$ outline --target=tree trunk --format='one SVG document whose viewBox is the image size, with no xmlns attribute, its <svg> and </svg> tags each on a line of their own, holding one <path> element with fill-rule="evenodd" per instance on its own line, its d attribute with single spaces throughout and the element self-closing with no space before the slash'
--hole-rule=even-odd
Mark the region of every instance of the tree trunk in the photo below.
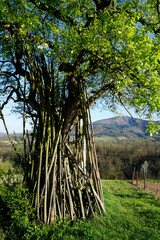
<svg viewBox="0 0 160 240">
<path fill-rule="evenodd" d="M 47 224 L 52 224 L 57 216 L 62 219 L 69 217 L 73 220 L 75 218 L 84 219 L 88 218 L 91 213 L 94 217 L 99 212 L 100 214 L 105 212 L 103 201 L 103 196 L 100 182 L 98 166 L 92 139 L 89 130 L 89 124 L 85 98 L 84 93 L 77 100 L 73 99 L 68 108 L 68 101 L 66 101 L 66 105 L 63 105 L 63 114 L 59 114 L 59 120 L 55 122 L 55 114 L 48 104 L 43 107 L 41 113 L 41 119 L 39 119 L 39 125 L 36 133 L 33 133 L 32 137 L 36 136 L 35 141 L 29 140 L 34 146 L 30 147 L 28 156 L 32 158 L 27 167 L 29 169 L 29 173 L 27 173 L 27 183 L 31 193 L 34 193 L 34 197 L 33 204 L 37 211 L 37 216 L 38 220 Z M 90 173 L 86 173 L 86 158 L 83 147 L 86 143 L 87 152 L 92 179 L 89 178 Z"/>
</svg>

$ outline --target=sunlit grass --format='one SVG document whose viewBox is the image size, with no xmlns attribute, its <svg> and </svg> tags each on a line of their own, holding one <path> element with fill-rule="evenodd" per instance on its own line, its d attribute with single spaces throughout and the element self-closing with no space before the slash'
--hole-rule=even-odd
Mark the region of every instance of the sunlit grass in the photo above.
<svg viewBox="0 0 160 240">
<path fill-rule="evenodd" d="M 86 239 L 95 240 L 141 240 L 156 240 L 160 239 L 160 201 L 156 197 L 151 194 L 147 193 L 143 190 L 139 189 L 124 181 L 114 180 L 102 180 L 103 187 L 104 197 L 106 212 L 106 216 L 99 216 L 95 219 L 91 219 L 87 221 L 76 221 L 71 224 L 68 222 L 65 223 L 57 221 L 57 223 L 52 226 L 39 225 L 36 223 L 32 223 L 25 229 L 23 229 L 23 236 L 17 235 L 16 239 L 14 235 L 15 240 L 20 238 L 25 240 L 32 239 L 41 239 L 45 240 L 52 239 L 50 240 L 58 239 L 65 240 L 69 239 L 70 240 L 74 239 L 75 240 L 79 239 L 88 240 Z M 14 231 L 13 227 L 11 231 Z"/>
</svg>

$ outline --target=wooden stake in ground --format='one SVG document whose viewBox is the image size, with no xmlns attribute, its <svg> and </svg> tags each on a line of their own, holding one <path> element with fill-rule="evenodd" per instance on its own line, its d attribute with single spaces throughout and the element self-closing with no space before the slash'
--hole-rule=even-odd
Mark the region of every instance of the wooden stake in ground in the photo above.
<svg viewBox="0 0 160 240">
<path fill-rule="evenodd" d="M 138 186 L 138 171 L 136 171 L 136 186 Z"/>
<path fill-rule="evenodd" d="M 146 187 L 146 172 L 145 168 L 143 168 L 143 172 L 144 180 L 144 190 Z"/>
<path fill-rule="evenodd" d="M 132 173 L 132 184 L 134 184 L 135 174 L 135 166 Z"/>
</svg>

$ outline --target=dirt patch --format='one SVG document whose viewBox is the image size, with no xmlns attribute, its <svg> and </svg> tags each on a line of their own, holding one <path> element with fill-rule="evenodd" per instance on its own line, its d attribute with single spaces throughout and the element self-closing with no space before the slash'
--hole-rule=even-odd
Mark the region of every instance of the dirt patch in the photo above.
<svg viewBox="0 0 160 240">
<path fill-rule="evenodd" d="M 159 198 L 160 198 L 160 183 L 154 182 L 146 182 L 145 187 L 145 191 L 149 192 L 150 193 L 151 193 Z M 138 182 L 138 183 L 137 187 L 143 189 L 144 189 L 144 182 L 142 181 L 143 182 Z M 133 185 L 136 186 L 135 182 Z"/>
</svg>

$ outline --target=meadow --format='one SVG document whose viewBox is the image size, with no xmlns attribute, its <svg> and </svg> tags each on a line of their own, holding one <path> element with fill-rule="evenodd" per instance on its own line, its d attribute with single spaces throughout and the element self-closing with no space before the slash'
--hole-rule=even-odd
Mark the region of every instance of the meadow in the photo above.
<svg viewBox="0 0 160 240">
<path fill-rule="evenodd" d="M 68 240 L 66 239 L 73 240 L 81 239 L 88 240 L 131 240 L 156 240 L 160 239 L 160 202 L 157 197 L 140 189 L 139 189 L 125 181 L 119 180 L 102 180 L 106 214 L 102 217 L 97 216 L 95 219 L 90 219 L 86 221 L 77 221 L 71 222 L 67 221 L 65 222 L 57 220 L 53 226 L 47 226 L 39 224 L 35 221 L 28 220 L 28 216 L 27 215 L 29 211 L 27 200 L 25 197 L 25 192 L 19 185 L 14 192 L 12 188 L 7 196 L 10 200 L 6 201 L 8 205 L 7 208 L 10 209 L 10 220 L 4 221 L 2 204 L 0 208 L 1 213 L 0 224 L 1 222 L 0 232 L 0 239 L 25 240 Z M 0 198 L 4 205 L 5 191 L 1 184 L 0 193 Z M 23 197 L 19 196 L 23 194 Z"/>
</svg>

